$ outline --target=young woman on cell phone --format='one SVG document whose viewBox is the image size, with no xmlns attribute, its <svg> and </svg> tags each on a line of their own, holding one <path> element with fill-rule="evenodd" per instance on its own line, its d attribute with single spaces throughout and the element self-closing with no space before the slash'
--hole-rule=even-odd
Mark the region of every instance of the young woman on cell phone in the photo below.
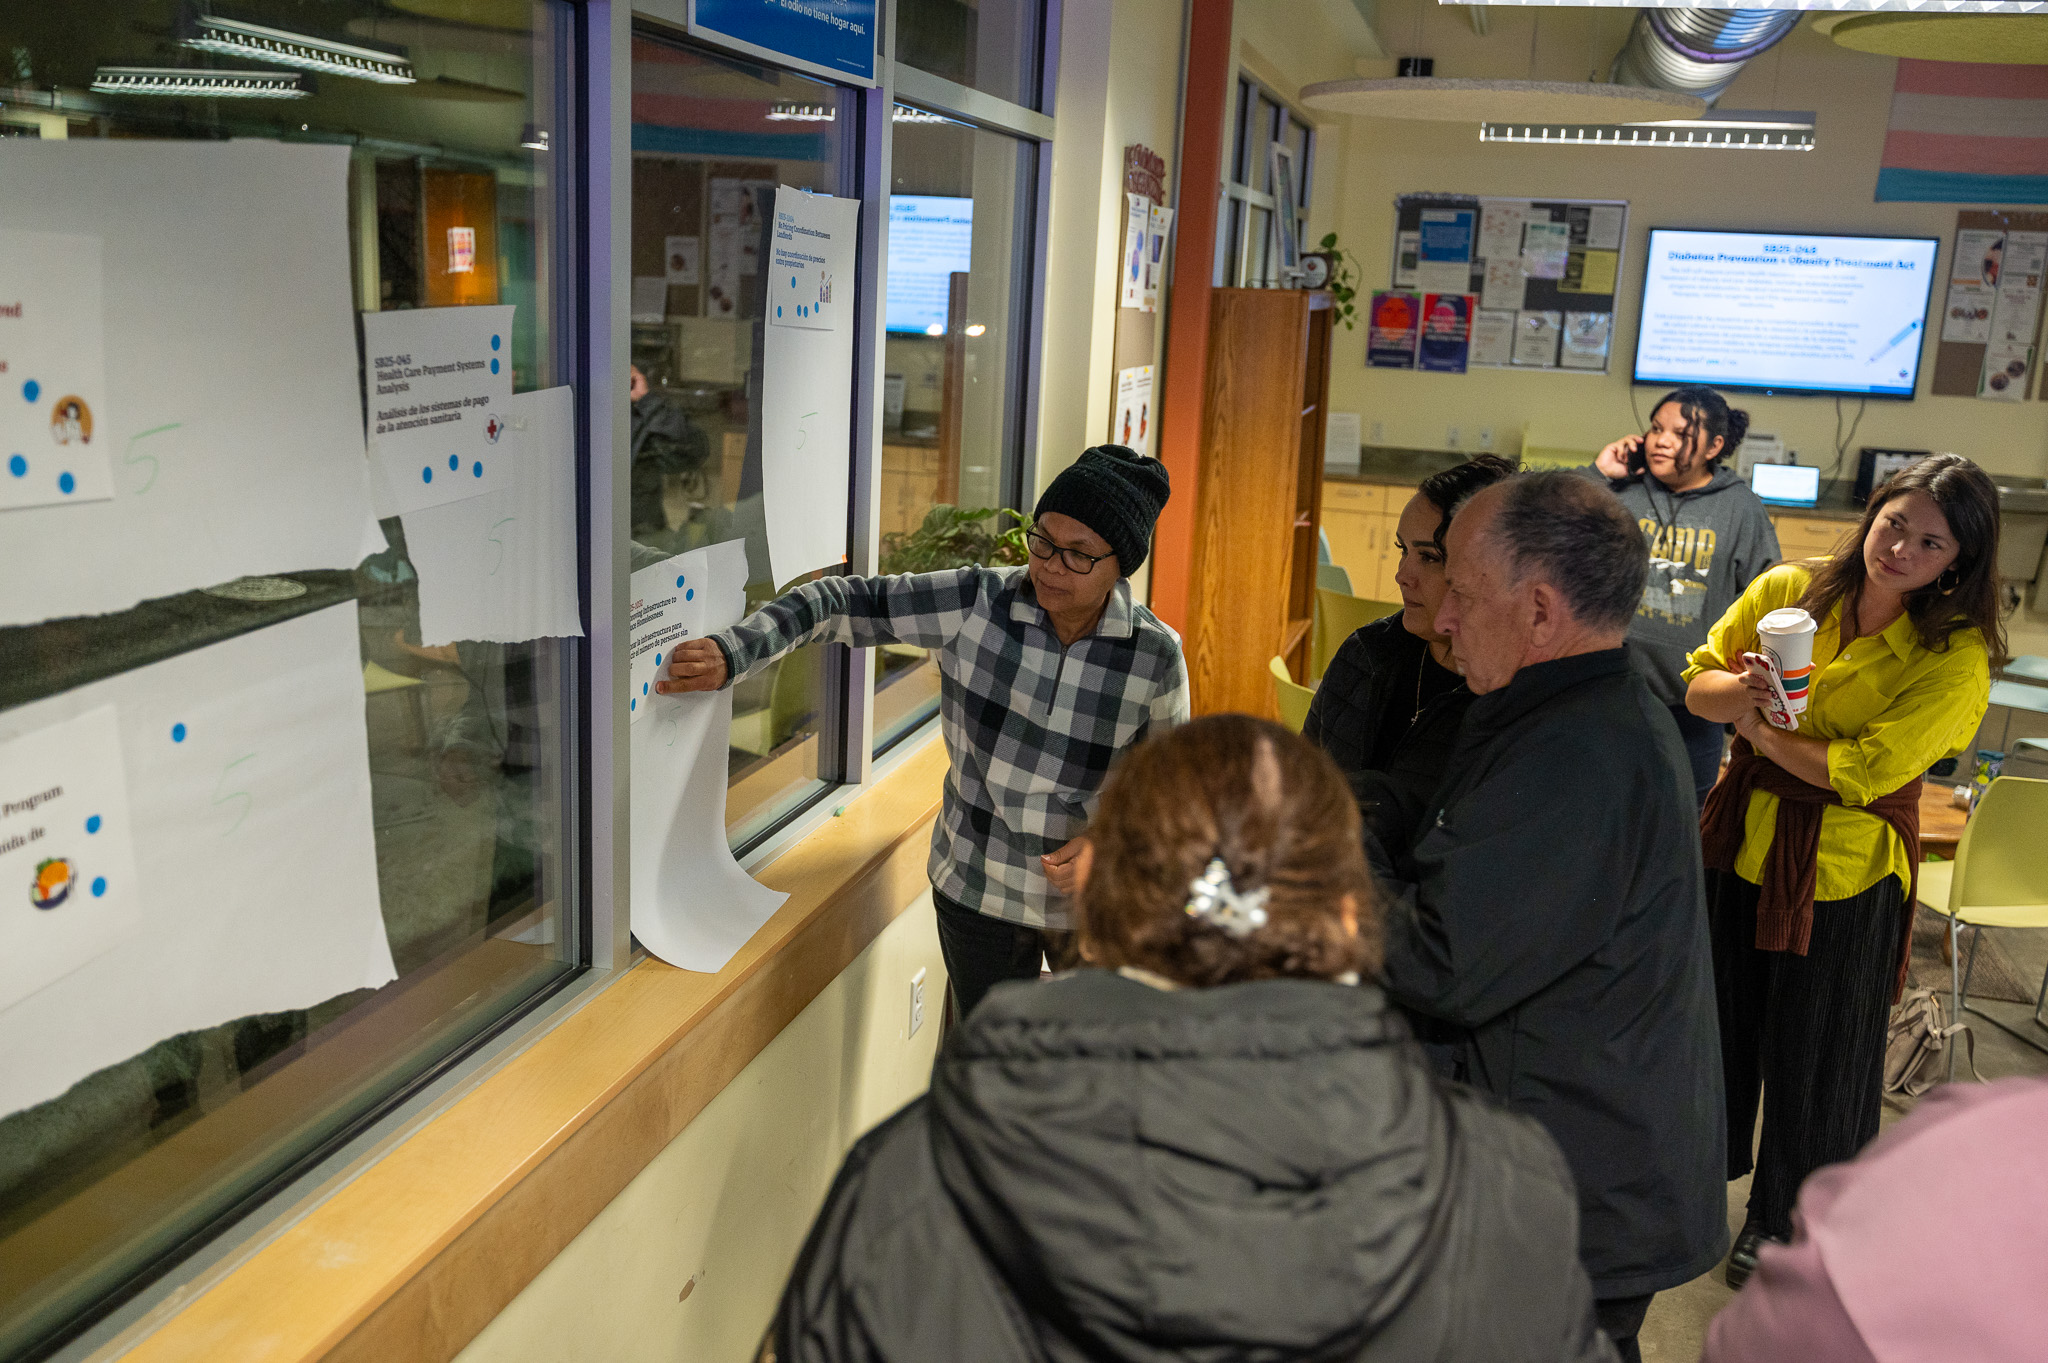
<svg viewBox="0 0 2048 1363">
<path fill-rule="evenodd" d="M 1711 388 L 1692 386 L 1674 390 L 1658 400 L 1645 433 L 1623 437 L 1603 448 L 1594 467 L 1638 519 L 1650 547 L 1650 567 L 1643 599 L 1630 630 L 1631 655 L 1656 695 L 1671 711 L 1691 758 L 1696 798 L 1703 800 L 1719 774 L 1724 744 L 1724 726 L 1695 717 L 1685 708 L 1686 688 L 1680 676 L 1690 653 L 1706 640 L 1708 627 L 1781 555 L 1765 506 L 1727 464 L 1748 431 L 1749 417 Z"/>
</svg>

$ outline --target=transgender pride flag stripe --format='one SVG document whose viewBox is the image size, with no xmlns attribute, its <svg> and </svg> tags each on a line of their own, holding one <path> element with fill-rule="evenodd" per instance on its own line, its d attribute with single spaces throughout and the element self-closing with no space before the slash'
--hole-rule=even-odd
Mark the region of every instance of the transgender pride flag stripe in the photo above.
<svg viewBox="0 0 2048 1363">
<path fill-rule="evenodd" d="M 2048 203 L 2048 66 L 1936 62 L 1900 58 L 1875 197 L 1876 201 L 1996 203 Z"/>
</svg>

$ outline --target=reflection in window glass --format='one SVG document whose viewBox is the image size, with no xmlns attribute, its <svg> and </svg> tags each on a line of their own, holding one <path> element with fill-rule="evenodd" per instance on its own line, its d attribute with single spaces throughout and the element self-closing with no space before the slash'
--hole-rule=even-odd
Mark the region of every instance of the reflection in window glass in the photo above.
<svg viewBox="0 0 2048 1363">
<path fill-rule="evenodd" d="M 638 564 L 724 540 L 747 541 L 750 608 L 793 585 L 771 581 L 762 498 L 759 412 L 763 273 L 776 186 L 841 193 L 841 157 L 854 100 L 827 83 L 642 37 L 633 46 L 633 358 L 631 525 Z M 827 730 L 835 719 L 826 674 L 834 649 L 819 643 L 803 647 L 736 685 L 729 765 L 728 834 L 738 847 L 828 786 Z"/>
<path fill-rule="evenodd" d="M 915 68 L 1019 105 L 1038 107 L 1043 0 L 897 0 L 897 59 Z"/>
<path fill-rule="evenodd" d="M 387 546 L 348 572 L 278 562 L 269 577 L 159 598 L 118 614 L 0 629 L 0 733 L 15 709 L 233 640 L 282 638 L 316 612 L 340 607 L 356 622 L 376 887 L 397 981 L 326 998 L 277 998 L 281 1009 L 188 1030 L 78 1079 L 65 1093 L 0 1116 L 0 1356 L 12 1357 L 72 1333 L 314 1159 L 443 1061 L 574 970 L 581 953 L 571 893 L 568 643 L 423 643 L 418 578 L 400 519 L 381 523 Z M 325 70 L 308 79 L 258 55 L 225 55 L 201 42 L 204 13 L 174 0 L 115 0 L 89 6 L 9 5 L 0 26 L 0 130 L 12 138 L 307 141 L 350 146 L 346 226 L 356 310 L 513 305 L 508 351 L 516 391 L 571 382 L 558 360 L 568 255 L 558 195 L 574 171 L 565 139 L 566 5 L 496 6 L 492 26 L 427 17 L 450 6 L 389 7 L 369 0 L 243 3 L 239 18 L 293 34 L 302 47 L 375 46 L 403 73 L 391 84 Z M 297 96 L 225 99 L 193 94 L 180 83 L 209 69 L 246 71 Z M 107 88 L 111 66 L 167 69 L 154 94 Z M 259 968 L 225 938 L 206 949 L 221 974 Z M 118 310 L 107 297 L 107 332 L 169 324 Z M 80 993 L 80 1031 L 94 1024 L 83 972 L 54 983 Z M 224 773 L 210 797 L 231 811 L 248 798 Z M 180 897 L 158 890 L 151 913 L 177 913 Z M 0 229 L 21 225 L 0 194 Z M 236 852 L 223 850 L 218 874 L 234 876 Z M 114 546 L 81 544 L 86 561 Z M 108 435 L 125 438 L 111 407 Z M 157 209 L 138 193 L 133 214 Z"/>
<path fill-rule="evenodd" d="M 975 562 L 1023 562 L 1007 515 L 967 519 L 954 512 L 1012 508 L 1022 420 L 1022 361 L 1028 326 L 1028 259 L 1033 220 L 1036 145 L 898 105 L 892 123 L 892 196 L 885 307 L 888 325 L 880 502 L 881 572 L 927 571 Z M 877 752 L 937 711 L 938 673 L 923 651 L 894 645 L 877 650 L 874 714 Z"/>
</svg>

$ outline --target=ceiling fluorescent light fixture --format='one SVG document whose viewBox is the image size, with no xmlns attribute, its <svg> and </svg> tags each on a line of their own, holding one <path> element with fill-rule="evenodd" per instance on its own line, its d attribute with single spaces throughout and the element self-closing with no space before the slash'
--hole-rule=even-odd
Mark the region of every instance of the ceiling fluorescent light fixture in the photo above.
<svg viewBox="0 0 2048 1363">
<path fill-rule="evenodd" d="M 239 21 L 197 14 L 185 22 L 179 44 L 192 49 L 387 84 L 412 84 L 417 77 L 403 49 L 340 42 Z"/>
<path fill-rule="evenodd" d="M 955 120 L 920 109 L 898 104 L 892 108 L 892 122 L 916 124 L 954 124 Z"/>
<path fill-rule="evenodd" d="M 836 111 L 832 106 L 815 104 L 777 103 L 772 105 L 765 117 L 770 121 L 789 121 L 836 122 Z"/>
<path fill-rule="evenodd" d="M 1484 122 L 1480 131 L 1480 141 L 1573 146 L 1610 146 L 1807 151 L 1815 147 L 1815 118 L 1809 113 L 1719 111 L 1697 120 L 1616 124 L 1541 124 Z"/>
<path fill-rule="evenodd" d="M 298 72 L 129 67 L 99 67 L 90 87 L 95 93 L 182 97 L 296 99 L 312 94 L 310 78 Z"/>
</svg>

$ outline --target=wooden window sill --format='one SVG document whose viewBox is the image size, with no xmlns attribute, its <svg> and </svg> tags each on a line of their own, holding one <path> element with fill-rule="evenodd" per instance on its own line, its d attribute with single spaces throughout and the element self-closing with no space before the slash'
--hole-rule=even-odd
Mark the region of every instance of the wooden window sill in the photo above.
<svg viewBox="0 0 2048 1363">
<path fill-rule="evenodd" d="M 923 890 L 928 829 L 938 810 L 946 754 L 935 739 L 832 820 L 760 870 L 761 881 L 792 896 L 722 972 L 706 976 L 644 959 L 284 1231 L 180 1305 L 168 1305 L 112 1346 L 135 1363 L 216 1360 L 446 1360 L 463 1348 L 822 990 Z"/>
</svg>

